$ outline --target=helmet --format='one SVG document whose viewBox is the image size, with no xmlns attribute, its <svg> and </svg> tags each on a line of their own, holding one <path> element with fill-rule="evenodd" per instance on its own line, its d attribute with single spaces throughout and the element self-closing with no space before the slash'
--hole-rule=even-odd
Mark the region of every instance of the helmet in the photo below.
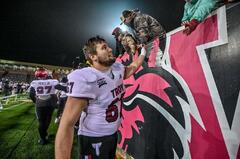
<svg viewBox="0 0 240 159">
<path fill-rule="evenodd" d="M 63 78 L 62 76 L 61 82 L 63 83 L 67 83 L 68 81 L 67 77 L 65 75 Z"/>
<path fill-rule="evenodd" d="M 48 72 L 43 68 L 39 68 L 35 73 L 35 77 L 38 78 L 47 78 L 48 76 Z"/>
</svg>

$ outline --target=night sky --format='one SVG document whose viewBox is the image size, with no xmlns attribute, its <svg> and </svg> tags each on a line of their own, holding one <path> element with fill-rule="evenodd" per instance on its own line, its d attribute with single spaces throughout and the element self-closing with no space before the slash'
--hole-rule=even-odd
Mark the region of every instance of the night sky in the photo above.
<svg viewBox="0 0 240 159">
<path fill-rule="evenodd" d="M 43 64 L 46 64 L 62 66 L 71 66 L 72 60 L 77 56 L 81 57 L 81 49 L 87 39 L 93 36 L 98 35 L 102 36 L 109 42 L 111 47 L 115 50 L 115 41 L 111 33 L 114 28 L 120 24 L 120 16 L 122 11 L 126 9 L 133 9 L 137 8 L 141 10 L 141 12 L 149 14 L 158 20 L 168 32 L 180 26 L 180 22 L 183 12 L 184 0 L 153 0 L 155 1 L 147 0 L 91 0 L 85 1 L 81 0 L 75 1 L 68 0 L 63 1 L 47 0 L 17 0 L 15 1 L 9 1 L 1 2 L 0 15 L 0 59 L 5 59 Z"/>
</svg>

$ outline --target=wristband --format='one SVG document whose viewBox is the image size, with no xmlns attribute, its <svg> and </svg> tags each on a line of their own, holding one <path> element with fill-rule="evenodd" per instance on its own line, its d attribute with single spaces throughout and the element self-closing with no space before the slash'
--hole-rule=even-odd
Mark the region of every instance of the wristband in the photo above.
<svg viewBox="0 0 240 159">
<path fill-rule="evenodd" d="M 146 51 L 145 47 L 142 47 L 141 50 L 141 54 L 140 55 L 146 56 Z"/>
</svg>

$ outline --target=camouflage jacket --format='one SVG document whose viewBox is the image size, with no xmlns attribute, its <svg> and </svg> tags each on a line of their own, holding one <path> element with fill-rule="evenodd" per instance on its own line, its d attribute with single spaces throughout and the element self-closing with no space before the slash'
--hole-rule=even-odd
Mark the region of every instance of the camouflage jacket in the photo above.
<svg viewBox="0 0 240 159">
<path fill-rule="evenodd" d="M 152 40 L 156 37 L 165 37 L 166 32 L 165 30 L 158 21 L 149 15 L 141 13 L 138 11 L 139 12 L 134 12 L 135 15 L 133 21 L 132 20 L 132 24 L 130 27 L 134 30 L 136 38 L 139 43 L 146 43 Z"/>
</svg>

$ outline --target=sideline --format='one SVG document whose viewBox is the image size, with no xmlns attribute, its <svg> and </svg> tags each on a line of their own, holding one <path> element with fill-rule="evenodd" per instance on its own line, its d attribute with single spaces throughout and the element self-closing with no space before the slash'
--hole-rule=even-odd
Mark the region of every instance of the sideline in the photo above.
<svg viewBox="0 0 240 159">
<path fill-rule="evenodd" d="M 7 108 L 3 108 L 0 112 L 3 112 L 4 110 L 8 110 L 19 106 L 26 103 L 29 103 L 31 101 L 24 101 L 24 102 L 17 104 L 16 104 L 12 106 Z"/>
</svg>

